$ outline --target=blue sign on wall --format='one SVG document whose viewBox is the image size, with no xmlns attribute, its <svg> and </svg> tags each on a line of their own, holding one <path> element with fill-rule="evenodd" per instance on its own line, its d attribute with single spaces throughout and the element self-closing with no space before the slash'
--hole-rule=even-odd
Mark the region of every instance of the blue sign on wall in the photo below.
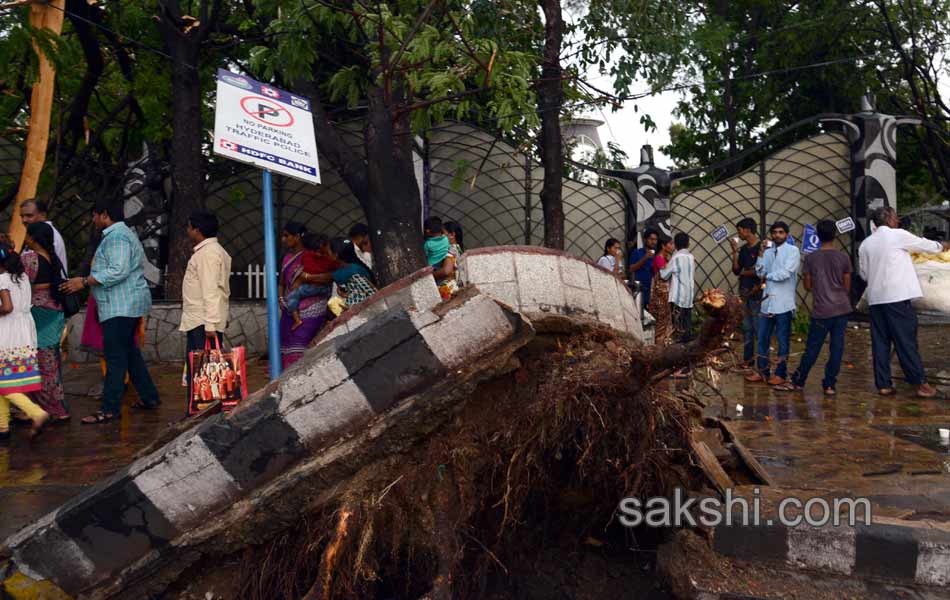
<svg viewBox="0 0 950 600">
<path fill-rule="evenodd" d="M 816 229 L 813 225 L 807 224 L 804 227 L 802 247 L 801 251 L 804 254 L 808 254 L 818 250 L 820 246 L 820 242 L 818 238 Z"/>
</svg>

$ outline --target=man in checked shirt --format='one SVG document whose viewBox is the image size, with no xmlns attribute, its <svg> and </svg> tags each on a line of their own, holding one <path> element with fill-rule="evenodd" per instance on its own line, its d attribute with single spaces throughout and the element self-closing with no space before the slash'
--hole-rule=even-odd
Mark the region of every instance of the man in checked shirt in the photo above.
<svg viewBox="0 0 950 600">
<path fill-rule="evenodd" d="M 82 419 L 82 424 L 100 424 L 108 422 L 119 416 L 127 372 L 141 399 L 132 407 L 151 410 L 158 407 L 160 403 L 158 392 L 151 378 L 142 354 L 135 342 L 135 334 L 139 320 L 149 313 L 151 306 L 151 294 L 144 275 L 145 256 L 143 247 L 137 236 L 124 222 L 123 210 L 119 203 L 101 199 L 96 201 L 92 215 L 94 226 L 102 232 L 102 239 L 94 256 L 90 275 L 86 277 L 75 277 L 63 283 L 61 289 L 67 293 L 75 293 L 88 286 L 96 301 L 103 332 L 106 371 L 101 410 Z"/>
</svg>

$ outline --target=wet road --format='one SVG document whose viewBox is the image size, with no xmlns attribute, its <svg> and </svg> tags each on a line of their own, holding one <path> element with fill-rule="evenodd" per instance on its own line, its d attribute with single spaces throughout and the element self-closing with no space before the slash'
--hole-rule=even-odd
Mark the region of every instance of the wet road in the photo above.
<svg viewBox="0 0 950 600">
<path fill-rule="evenodd" d="M 14 426 L 10 442 L 0 444 L 0 540 L 54 508 L 83 489 L 128 464 L 136 453 L 152 442 L 167 425 L 184 417 L 185 391 L 181 384 L 181 364 L 150 364 L 150 371 L 162 397 L 162 407 L 153 411 L 139 411 L 129 406 L 139 399 L 131 385 L 124 399 L 121 419 L 98 425 L 82 425 L 79 419 L 98 410 L 100 401 L 86 394 L 101 383 L 101 373 L 98 365 L 70 365 L 63 376 L 72 415 L 70 422 L 49 426 L 38 439 L 32 442 L 28 440 L 28 426 Z M 259 389 L 266 381 L 266 362 L 248 362 L 249 390 Z"/>
<path fill-rule="evenodd" d="M 803 392 L 777 392 L 761 384 L 750 384 L 737 374 L 724 374 L 720 384 L 724 400 L 713 401 L 707 409 L 710 414 L 731 416 L 741 438 L 781 487 L 844 497 L 865 496 L 871 500 L 875 515 L 914 519 L 927 518 L 950 522 L 950 440 L 941 440 L 937 429 L 950 427 L 950 400 L 921 400 L 913 397 L 914 388 L 904 382 L 895 358 L 893 369 L 898 395 L 889 397 L 878 396 L 873 380 L 868 329 L 848 330 L 844 364 L 835 397 L 825 397 L 820 386 L 828 348 L 822 353 Z M 931 381 L 948 398 L 950 390 L 950 326 L 921 327 L 919 340 L 922 356 Z M 797 366 L 802 346 L 794 343 L 790 372 Z M 744 408 L 738 413 L 737 404 Z"/>
</svg>

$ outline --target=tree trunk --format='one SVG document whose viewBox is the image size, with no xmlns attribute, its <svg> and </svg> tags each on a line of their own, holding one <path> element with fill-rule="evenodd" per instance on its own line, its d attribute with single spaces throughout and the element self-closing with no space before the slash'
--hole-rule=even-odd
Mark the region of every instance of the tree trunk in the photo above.
<svg viewBox="0 0 950 600">
<path fill-rule="evenodd" d="M 544 246 L 564 250 L 564 217 L 562 192 L 563 145 L 560 126 L 560 110 L 563 100 L 562 72 L 560 57 L 563 33 L 563 24 L 560 0 L 542 0 L 542 7 L 545 17 L 545 42 L 543 52 L 542 79 L 537 88 L 541 113 L 540 153 L 544 171 L 544 178 L 540 196 L 545 224 Z"/>
<path fill-rule="evenodd" d="M 186 234 L 188 219 L 191 213 L 204 207 L 203 184 L 203 170 L 204 158 L 202 154 L 201 92 L 199 74 L 195 67 L 199 60 L 199 42 L 181 35 L 176 41 L 171 53 L 175 60 L 173 64 L 172 117 L 173 136 L 171 144 L 171 162 L 172 194 L 171 216 L 168 224 L 169 246 L 167 273 L 165 280 L 165 297 L 171 299 L 180 298 L 182 281 L 192 250 L 192 244 Z"/>
<path fill-rule="evenodd" d="M 43 55 L 38 46 L 33 45 L 39 59 L 39 77 L 32 89 L 30 107 L 30 121 L 23 167 L 16 200 L 10 219 L 9 233 L 17 248 L 21 245 L 25 236 L 25 228 L 20 217 L 20 205 L 22 201 L 36 196 L 38 184 L 45 162 L 48 146 L 52 103 L 55 86 L 56 73 L 53 64 Z M 64 0 L 53 0 L 49 6 L 42 4 L 33 4 L 30 9 L 30 25 L 36 29 L 47 29 L 58 35 L 61 31 L 64 17 Z"/>
<path fill-rule="evenodd" d="M 413 137 L 406 115 L 393 119 L 394 107 L 390 106 L 382 90 L 376 88 L 369 91 L 369 111 L 364 131 L 367 177 L 367 195 L 360 199 L 368 220 L 373 248 L 374 269 L 380 285 L 386 285 L 425 266 L 421 217 L 421 201 L 415 175 L 412 148 Z"/>
</svg>

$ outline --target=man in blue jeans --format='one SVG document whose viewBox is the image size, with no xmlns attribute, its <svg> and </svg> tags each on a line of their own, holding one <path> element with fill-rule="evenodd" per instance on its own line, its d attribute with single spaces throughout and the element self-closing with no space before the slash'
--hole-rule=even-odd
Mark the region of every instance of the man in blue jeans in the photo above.
<svg viewBox="0 0 950 600">
<path fill-rule="evenodd" d="M 785 383 L 787 376 L 787 361 L 789 356 L 791 327 L 796 306 L 797 275 L 800 265 L 800 251 L 794 244 L 787 243 L 789 230 L 787 224 L 778 220 L 770 227 L 771 244 L 762 251 L 756 263 L 755 271 L 763 282 L 761 286 L 763 296 L 757 325 L 758 343 L 757 373 L 746 376 L 746 380 L 752 382 L 766 381 L 769 385 L 779 385 Z M 774 373 L 770 376 L 770 342 L 774 331 L 778 342 L 778 352 L 777 363 Z"/>
<path fill-rule="evenodd" d="M 805 257 L 803 266 L 804 288 L 813 293 L 813 304 L 805 352 L 790 382 L 777 386 L 776 389 L 788 391 L 802 389 L 824 343 L 826 335 L 830 335 L 829 357 L 825 367 L 822 385 L 825 395 L 835 396 L 835 386 L 843 355 L 848 316 L 852 310 L 849 298 L 852 266 L 848 255 L 835 248 L 836 227 L 834 221 L 824 220 L 818 223 L 816 229 L 821 244 L 820 249 Z"/>
<path fill-rule="evenodd" d="M 145 256 L 143 246 L 136 235 L 125 223 L 121 205 L 107 200 L 97 200 L 93 210 L 93 223 L 103 234 L 94 256 L 90 276 L 71 278 L 60 286 L 66 293 L 74 293 L 88 286 L 96 300 L 103 333 L 106 370 L 101 411 L 82 419 L 82 424 L 99 424 L 109 422 L 119 416 L 127 372 L 141 399 L 132 407 L 153 410 L 160 405 L 158 392 L 151 378 L 143 357 L 135 341 L 135 334 L 139 320 L 149 313 L 151 306 L 151 295 L 144 276 Z"/>
<path fill-rule="evenodd" d="M 755 367 L 756 333 L 756 324 L 760 310 L 761 300 L 760 282 L 755 272 L 755 266 L 761 250 L 762 242 L 758 239 L 756 221 L 750 218 L 743 218 L 736 225 L 736 229 L 739 239 L 745 242 L 743 247 L 739 248 L 736 239 L 730 238 L 732 261 L 732 268 L 734 275 L 738 276 L 740 297 L 744 301 L 745 309 L 742 324 L 742 329 L 744 337 L 743 358 L 739 371 L 746 372 Z"/>
</svg>

